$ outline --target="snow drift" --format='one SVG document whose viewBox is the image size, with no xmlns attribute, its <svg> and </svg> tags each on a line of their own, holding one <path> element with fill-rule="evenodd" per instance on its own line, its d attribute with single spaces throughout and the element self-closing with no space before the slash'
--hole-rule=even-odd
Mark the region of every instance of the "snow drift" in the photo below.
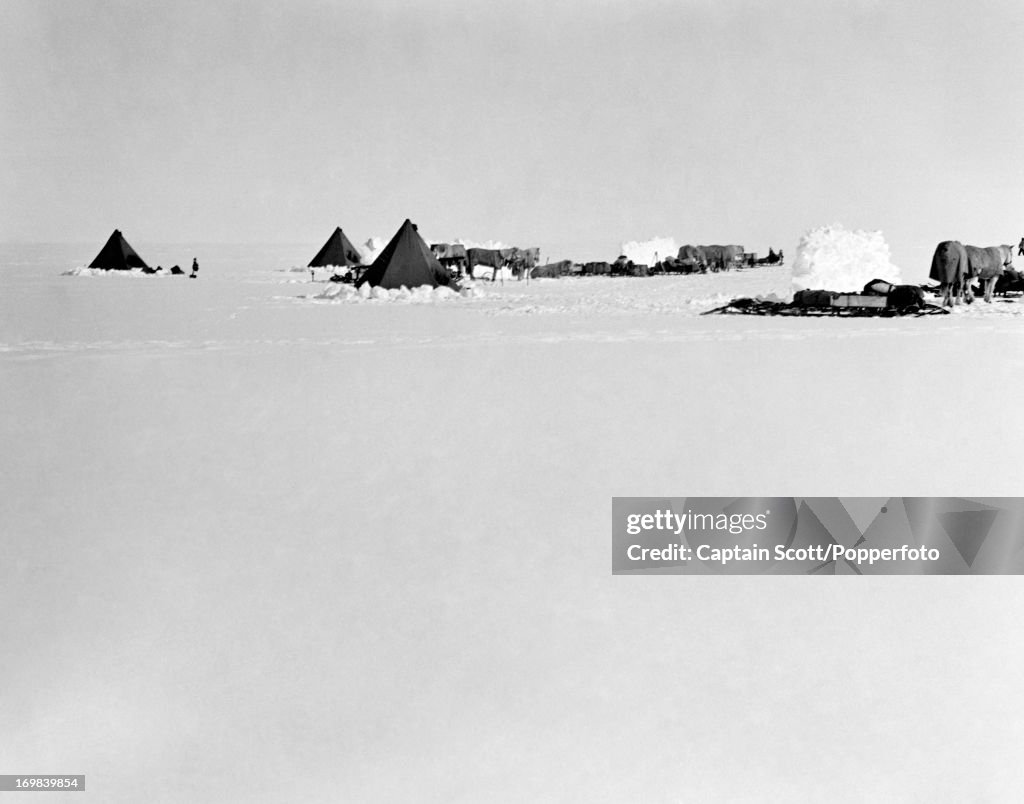
<svg viewBox="0 0 1024 804">
<path fill-rule="evenodd" d="M 811 288 L 844 292 L 858 290 L 873 279 L 878 278 L 897 284 L 901 282 L 901 270 L 891 263 L 889 248 L 880 231 L 848 230 L 838 224 L 811 229 L 800 239 L 792 269 L 792 282 L 794 290 Z"/>
<path fill-rule="evenodd" d="M 61 272 L 61 276 L 83 276 L 88 277 L 111 276 L 131 277 L 135 278 L 144 277 L 154 277 L 187 276 L 185 273 L 173 274 L 168 269 L 146 272 L 141 269 L 115 270 L 80 266 Z"/>
<path fill-rule="evenodd" d="M 374 287 L 364 284 L 357 288 L 350 284 L 333 284 L 321 293 L 308 297 L 315 301 L 346 302 L 358 302 L 371 300 L 413 303 L 437 303 L 462 297 L 467 298 L 478 298 L 486 295 L 483 291 L 473 286 L 468 286 L 458 291 L 446 286 L 433 287 L 426 285 L 411 289 L 404 287 L 393 289 Z"/>
</svg>

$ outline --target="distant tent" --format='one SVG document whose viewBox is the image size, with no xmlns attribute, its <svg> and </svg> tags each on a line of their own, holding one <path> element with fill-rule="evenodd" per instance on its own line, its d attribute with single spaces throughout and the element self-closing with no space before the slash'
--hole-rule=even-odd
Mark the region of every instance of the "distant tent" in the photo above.
<svg viewBox="0 0 1024 804">
<path fill-rule="evenodd" d="M 406 219 L 396 234 L 358 281 L 357 286 L 367 284 L 393 290 L 404 286 L 410 289 L 424 285 L 437 286 L 450 284 L 449 272 L 439 263 L 410 220 Z"/>
<path fill-rule="evenodd" d="M 359 253 L 338 226 L 317 254 L 307 266 L 312 268 L 317 267 L 335 266 L 344 267 L 361 265 L 362 261 Z"/>
<path fill-rule="evenodd" d="M 96 257 L 88 267 L 109 270 L 128 270 L 134 268 L 149 268 L 133 248 L 128 244 L 119 229 L 114 231 L 104 246 Z"/>
</svg>

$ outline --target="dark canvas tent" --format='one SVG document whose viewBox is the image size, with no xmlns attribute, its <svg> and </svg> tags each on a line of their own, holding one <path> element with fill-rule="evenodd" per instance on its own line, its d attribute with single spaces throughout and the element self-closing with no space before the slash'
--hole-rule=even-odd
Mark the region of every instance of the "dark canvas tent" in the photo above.
<svg viewBox="0 0 1024 804">
<path fill-rule="evenodd" d="M 410 220 L 406 219 L 396 234 L 360 279 L 357 285 L 367 284 L 388 289 L 396 289 L 404 286 L 410 289 L 424 285 L 436 286 L 450 284 L 449 272 L 439 263 Z"/>
<path fill-rule="evenodd" d="M 128 270 L 134 268 L 149 268 L 133 248 L 128 244 L 119 230 L 114 231 L 104 246 L 96 257 L 88 267 L 109 270 Z"/>
<path fill-rule="evenodd" d="M 317 267 L 335 266 L 344 267 L 361 265 L 361 258 L 358 252 L 345 235 L 339 226 L 337 227 L 317 254 L 309 264 L 310 268 Z"/>
</svg>

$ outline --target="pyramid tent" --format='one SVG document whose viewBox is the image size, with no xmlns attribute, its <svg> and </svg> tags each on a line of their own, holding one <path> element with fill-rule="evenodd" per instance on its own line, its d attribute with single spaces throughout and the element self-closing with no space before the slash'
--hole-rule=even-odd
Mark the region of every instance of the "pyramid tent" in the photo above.
<svg viewBox="0 0 1024 804">
<path fill-rule="evenodd" d="M 410 220 L 406 219 L 396 234 L 360 279 L 357 285 L 367 284 L 388 289 L 396 289 L 404 286 L 410 289 L 424 285 L 435 286 L 450 284 L 450 277 L 447 270 L 439 263 Z"/>
<path fill-rule="evenodd" d="M 320 267 L 333 266 L 345 267 L 363 264 L 360 254 L 347 238 L 340 227 L 337 227 L 317 254 L 307 266 L 312 267 Z"/>
<path fill-rule="evenodd" d="M 149 268 L 138 254 L 127 242 L 119 230 L 114 230 L 105 245 L 88 267 L 109 270 L 128 270 L 134 268 Z"/>
</svg>

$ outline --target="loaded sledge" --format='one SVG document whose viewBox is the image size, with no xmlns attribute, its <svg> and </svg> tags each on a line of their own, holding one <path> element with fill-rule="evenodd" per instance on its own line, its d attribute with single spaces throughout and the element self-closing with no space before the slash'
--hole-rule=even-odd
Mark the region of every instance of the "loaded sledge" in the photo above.
<svg viewBox="0 0 1024 804">
<path fill-rule="evenodd" d="M 948 310 L 926 302 L 922 288 L 915 285 L 897 285 L 878 279 L 870 281 L 861 292 L 842 293 L 824 290 L 801 290 L 795 293 L 792 302 L 784 302 L 747 298 L 736 299 L 725 305 L 702 314 L 717 314 L 775 315 L 792 316 L 863 316 L 886 317 L 909 315 L 920 316 L 924 315 L 947 314 Z"/>
</svg>

